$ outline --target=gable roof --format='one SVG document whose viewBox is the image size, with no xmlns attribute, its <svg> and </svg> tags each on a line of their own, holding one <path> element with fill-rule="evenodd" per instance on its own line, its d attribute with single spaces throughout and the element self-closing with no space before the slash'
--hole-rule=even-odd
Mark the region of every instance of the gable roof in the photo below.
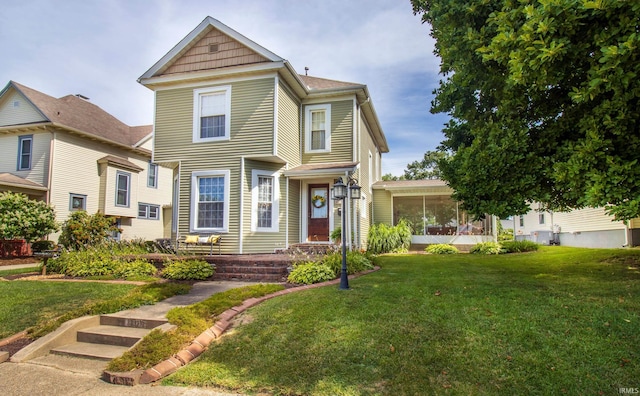
<svg viewBox="0 0 640 396">
<path fill-rule="evenodd" d="M 305 75 L 299 75 L 300 78 L 304 83 L 309 91 L 318 91 L 329 90 L 333 91 L 343 89 L 360 89 L 365 86 L 362 84 L 327 79 Z"/>
<path fill-rule="evenodd" d="M 152 132 L 152 125 L 130 127 L 96 105 L 75 95 L 67 95 L 58 99 L 13 81 L 10 81 L 6 87 L 0 92 L 0 98 L 9 88 L 13 88 L 19 92 L 50 122 L 58 126 L 83 134 L 121 145 L 132 147 Z"/>
</svg>

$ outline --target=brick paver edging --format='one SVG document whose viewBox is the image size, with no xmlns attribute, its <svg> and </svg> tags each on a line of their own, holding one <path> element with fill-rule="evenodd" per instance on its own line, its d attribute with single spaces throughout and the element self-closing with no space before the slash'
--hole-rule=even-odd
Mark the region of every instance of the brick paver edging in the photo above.
<svg viewBox="0 0 640 396">
<path fill-rule="evenodd" d="M 211 343 L 211 342 L 220 337 L 231 325 L 231 319 L 237 315 L 258 304 L 272 298 L 291 293 L 340 283 L 340 278 L 329 281 L 310 285 L 306 285 L 283 290 L 257 298 L 250 298 L 244 301 L 242 305 L 233 307 L 225 311 L 218 316 L 218 321 L 211 327 L 206 330 L 193 340 L 189 346 L 168 359 L 147 370 L 138 370 L 130 372 L 114 372 L 104 371 L 102 376 L 104 381 L 115 384 L 133 386 L 139 384 L 149 384 L 165 377 L 183 367 L 203 353 Z M 365 271 L 349 276 L 350 280 L 379 270 L 381 268 L 377 266 L 374 269 Z"/>
</svg>

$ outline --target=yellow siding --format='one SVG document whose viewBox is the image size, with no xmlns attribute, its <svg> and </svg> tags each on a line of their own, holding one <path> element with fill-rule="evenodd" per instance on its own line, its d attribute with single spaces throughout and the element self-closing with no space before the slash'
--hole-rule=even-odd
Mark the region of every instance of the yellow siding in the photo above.
<svg viewBox="0 0 640 396">
<path fill-rule="evenodd" d="M 285 83 L 281 81 L 279 85 L 278 98 L 278 139 L 277 143 L 278 155 L 289 163 L 289 167 L 294 167 L 300 165 L 300 146 L 301 142 L 300 133 L 300 108 L 298 103 L 290 93 L 281 85 Z"/>
<path fill-rule="evenodd" d="M 45 186 L 48 186 L 48 176 L 51 135 L 49 132 L 30 132 L 26 133 L 14 133 L 0 136 L 0 172 L 7 172 Z M 17 171 L 19 136 L 31 135 L 33 138 L 33 144 L 31 170 Z"/>
<path fill-rule="evenodd" d="M 3 98 L 0 102 L 0 126 L 16 125 L 43 122 L 48 120 L 21 94 L 14 89 L 10 89 L 5 94 Z"/>
<path fill-rule="evenodd" d="M 373 190 L 373 212 L 371 217 L 373 224 L 382 223 L 389 225 L 392 225 L 392 199 L 391 195 L 388 191 L 382 190 Z"/>
<path fill-rule="evenodd" d="M 640 228 L 640 218 L 637 218 L 630 220 L 629 225 L 630 228 Z"/>
<path fill-rule="evenodd" d="M 606 215 L 604 208 L 586 208 L 565 213 L 553 213 L 553 223 L 561 225 L 561 232 L 585 232 L 590 231 L 613 230 L 624 229 L 624 224 L 620 221 L 612 221 L 613 217 Z"/>
<path fill-rule="evenodd" d="M 288 243 L 291 244 L 299 243 L 301 241 L 300 232 L 301 217 L 300 219 L 301 209 L 300 204 L 301 182 L 298 180 L 289 180 L 289 208 L 288 212 L 289 222 L 289 238 Z"/>
<path fill-rule="evenodd" d="M 303 164 L 308 164 L 334 162 L 351 162 L 353 158 L 353 101 L 351 100 L 327 102 L 331 105 L 331 152 L 314 154 L 304 153 L 302 157 Z M 302 136 L 303 140 L 303 144 L 305 144 L 304 139 L 305 134 L 303 130 Z M 304 118 L 302 125 L 305 125 Z"/>
</svg>

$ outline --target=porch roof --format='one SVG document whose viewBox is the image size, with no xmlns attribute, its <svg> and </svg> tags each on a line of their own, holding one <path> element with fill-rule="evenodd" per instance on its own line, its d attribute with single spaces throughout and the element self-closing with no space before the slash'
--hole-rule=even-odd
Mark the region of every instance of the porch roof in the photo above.
<svg viewBox="0 0 640 396">
<path fill-rule="evenodd" d="M 339 163 L 330 163 L 308 164 L 303 165 L 284 171 L 284 176 L 296 178 L 327 176 L 338 176 L 342 175 L 346 172 L 352 172 L 356 170 L 360 162 L 341 162 Z"/>
<path fill-rule="evenodd" d="M 0 173 L 0 185 L 10 187 L 17 187 L 30 190 L 44 191 L 48 191 L 48 188 L 38 183 L 31 181 L 10 173 Z"/>
<path fill-rule="evenodd" d="M 421 195 L 427 193 L 439 192 L 438 193 L 446 192 L 450 193 L 454 191 L 447 185 L 446 181 L 439 179 L 430 179 L 426 180 L 409 180 L 387 181 L 378 181 L 371 186 L 375 190 L 383 190 L 391 192 L 393 194 L 412 194 Z"/>
</svg>

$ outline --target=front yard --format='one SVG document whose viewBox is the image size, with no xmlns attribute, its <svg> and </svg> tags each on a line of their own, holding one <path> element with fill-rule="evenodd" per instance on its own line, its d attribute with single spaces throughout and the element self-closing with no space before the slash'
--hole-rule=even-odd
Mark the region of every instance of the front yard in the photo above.
<svg viewBox="0 0 640 396">
<path fill-rule="evenodd" d="M 244 323 L 209 349 L 200 359 L 165 380 L 165 384 L 208 386 L 249 393 L 329 395 L 391 394 L 617 394 L 619 388 L 640 388 L 640 298 L 640 250 L 595 250 L 555 247 L 532 253 L 492 256 L 464 255 L 444 256 L 410 255 L 378 257 L 377 262 L 382 270 L 350 282 L 352 290 L 340 291 L 333 286 L 288 295 L 270 300 L 252 309 L 242 318 Z"/>
</svg>

